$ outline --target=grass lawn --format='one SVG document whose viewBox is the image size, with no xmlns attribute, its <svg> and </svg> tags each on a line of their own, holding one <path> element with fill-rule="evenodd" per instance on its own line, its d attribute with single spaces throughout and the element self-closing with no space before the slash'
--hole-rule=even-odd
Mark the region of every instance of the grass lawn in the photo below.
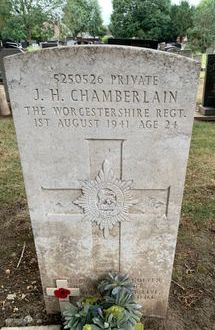
<svg viewBox="0 0 215 330">
<path fill-rule="evenodd" d="M 174 330 L 186 329 L 195 330 L 214 329 L 215 319 L 214 305 L 215 301 L 215 281 L 214 277 L 215 259 L 214 239 L 215 235 L 215 123 L 196 122 L 194 126 L 192 142 L 189 160 L 179 233 L 170 298 L 170 305 L 168 317 L 166 322 L 146 320 L 146 329 L 165 329 Z M 1 260 L 0 275 L 0 327 L 4 325 L 4 319 L 11 317 L 22 317 L 30 314 L 33 318 L 35 326 L 39 318 L 45 323 L 53 322 L 52 318 L 45 315 L 38 269 L 32 236 L 23 182 L 13 123 L 12 119 L 0 120 L 0 200 L 1 210 L 0 225 L 1 229 L 0 234 L 0 256 Z M 26 251 L 20 267 L 16 268 L 24 242 L 26 242 Z M 5 299 L 7 294 L 15 292 L 17 296 L 13 304 Z"/>
<path fill-rule="evenodd" d="M 0 120 L 0 182 L 0 204 L 2 208 L 8 207 L 12 207 L 13 204 L 22 203 L 26 201 L 25 195 L 23 179 L 21 169 L 15 134 L 13 123 L 12 119 L 7 119 L 3 120 Z"/>
</svg>

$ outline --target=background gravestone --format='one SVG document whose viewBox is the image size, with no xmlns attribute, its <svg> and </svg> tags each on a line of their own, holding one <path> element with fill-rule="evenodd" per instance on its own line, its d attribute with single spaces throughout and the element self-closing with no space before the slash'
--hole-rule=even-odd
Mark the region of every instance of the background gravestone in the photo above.
<svg viewBox="0 0 215 330">
<path fill-rule="evenodd" d="M 180 48 L 174 46 L 169 48 L 166 50 L 166 51 L 170 53 L 180 54 L 181 51 Z"/>
<path fill-rule="evenodd" d="M 10 102 L 8 91 L 8 89 L 5 74 L 5 70 L 3 61 L 4 57 L 9 56 L 15 54 L 17 54 L 21 52 L 21 50 L 17 48 L 8 48 L 0 47 L 0 80 L 2 80 L 5 88 L 6 97 L 8 102 Z"/>
<path fill-rule="evenodd" d="M 215 51 L 214 47 L 210 47 L 206 49 L 206 53 L 207 55 L 210 54 L 214 54 L 215 52 Z"/>
<path fill-rule="evenodd" d="M 215 54 L 208 54 L 207 56 L 207 60 L 205 78 L 204 88 L 203 97 L 203 103 L 200 107 L 200 111 L 202 114 L 210 116 L 211 115 L 215 115 Z"/>
<path fill-rule="evenodd" d="M 75 46 L 69 48 L 51 49 L 7 58 L 5 62 L 16 130 L 35 241 L 38 257 L 47 311 L 52 312 L 60 311 L 57 299 L 46 295 L 47 288 L 53 288 L 59 279 L 67 280 L 68 287 L 80 288 L 81 296 L 94 294 L 94 281 L 106 272 L 113 270 L 129 274 L 136 287 L 137 300 L 144 305 L 144 315 L 164 317 L 166 313 L 176 242 L 192 128 L 198 77 L 198 64 L 187 58 L 153 50 L 130 47 L 112 46 Z"/>
<path fill-rule="evenodd" d="M 49 41 L 41 42 L 40 44 L 41 48 L 46 48 L 57 47 L 59 44 L 58 40 L 53 40 L 53 41 L 51 40 Z"/>
<path fill-rule="evenodd" d="M 123 45 L 128 46 L 141 47 L 145 48 L 158 49 L 158 41 L 152 40 L 133 39 L 125 39 L 109 38 L 108 40 L 108 44 L 115 45 Z"/>
<path fill-rule="evenodd" d="M 161 42 L 159 45 L 159 50 L 164 51 L 165 51 L 166 43 L 167 42 Z"/>
<path fill-rule="evenodd" d="M 180 55 L 185 56 L 191 58 L 192 58 L 192 50 L 190 49 L 183 49 L 185 50 L 180 50 Z"/>
</svg>

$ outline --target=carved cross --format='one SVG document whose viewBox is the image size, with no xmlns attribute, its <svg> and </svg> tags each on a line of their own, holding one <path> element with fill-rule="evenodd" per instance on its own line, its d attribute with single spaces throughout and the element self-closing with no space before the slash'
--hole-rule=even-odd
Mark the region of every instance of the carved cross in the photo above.
<svg viewBox="0 0 215 330">
<path fill-rule="evenodd" d="M 68 281 L 66 280 L 56 280 L 56 288 L 48 288 L 46 289 L 46 293 L 48 296 L 52 296 L 57 298 L 55 299 L 59 299 L 60 310 L 62 315 L 69 303 L 69 297 L 72 296 L 78 296 L 80 295 L 80 291 L 79 288 L 69 288 L 68 285 Z"/>
<path fill-rule="evenodd" d="M 89 174 L 84 177 L 82 181 L 75 181 L 62 186 L 48 187 L 42 186 L 43 197 L 46 214 L 51 221 L 70 221 L 79 219 L 84 223 L 95 223 L 101 230 L 104 235 L 96 237 L 97 251 L 97 264 L 96 269 L 102 273 L 116 267 L 116 256 L 118 252 L 118 269 L 120 272 L 121 266 L 121 258 L 122 224 L 128 222 L 132 223 L 132 219 L 139 220 L 149 217 L 156 228 L 158 220 L 162 219 L 162 225 L 166 226 L 167 222 L 170 187 L 139 187 L 138 182 L 133 182 L 132 177 L 128 179 L 124 177 L 124 156 L 123 147 L 126 141 L 122 140 L 104 140 L 88 139 L 84 142 L 88 144 L 89 152 Z M 118 229 L 118 236 L 111 235 L 113 227 Z M 106 251 L 108 261 L 104 260 L 104 256 L 102 251 Z M 110 240 L 113 244 L 113 251 L 109 247 Z"/>
</svg>

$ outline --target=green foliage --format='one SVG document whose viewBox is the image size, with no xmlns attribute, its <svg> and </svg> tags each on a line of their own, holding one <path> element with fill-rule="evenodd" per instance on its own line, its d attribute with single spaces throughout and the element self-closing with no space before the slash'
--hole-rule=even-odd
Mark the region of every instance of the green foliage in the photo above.
<svg viewBox="0 0 215 330">
<path fill-rule="evenodd" d="M 63 13 L 64 13 L 63 17 L 63 21 L 70 31 L 71 34 L 75 39 L 79 33 L 82 33 L 87 30 L 87 22 L 88 18 L 87 5 L 87 1 L 85 0 L 67 0 L 67 2 L 64 8 Z"/>
<path fill-rule="evenodd" d="M 116 310 L 116 306 L 120 307 L 122 307 L 118 309 L 118 319 L 120 319 L 125 325 L 130 326 L 131 329 L 133 329 L 135 325 L 140 319 L 142 314 L 139 310 L 141 307 L 134 302 L 134 299 L 133 292 L 130 291 L 129 288 L 124 287 L 117 290 L 117 293 L 113 293 L 114 291 L 113 289 L 111 294 L 107 296 L 105 296 L 105 300 L 104 305 L 106 307 L 110 306 L 109 308 L 113 309 L 113 305 L 114 307 L 114 312 L 110 309 L 111 314 L 115 317 Z M 122 313 L 124 315 L 121 317 Z"/>
<path fill-rule="evenodd" d="M 129 290 L 127 291 L 132 292 L 133 288 L 133 286 L 128 277 L 128 275 L 121 274 L 115 273 L 108 273 L 98 286 L 98 289 L 100 293 L 103 297 L 105 295 L 109 295 L 110 296 L 115 295 L 122 289 Z"/>
<path fill-rule="evenodd" d="M 4 21 L 1 32 L 2 38 L 8 38 L 16 40 L 25 39 L 31 41 L 31 39 L 35 39 L 44 40 L 48 38 L 53 35 L 53 28 L 56 18 L 57 13 L 57 9 L 60 5 L 60 0 L 24 0 L 3 0 L 5 4 L 2 10 L 2 6 L 0 6 L 0 23 L 2 20 L 2 16 L 7 8 L 7 15 Z"/>
<path fill-rule="evenodd" d="M 14 16 L 16 17 L 11 17 L 7 20 L 7 24 L 5 24 L 5 26 L 2 30 L 1 35 L 3 39 L 8 39 L 17 40 L 26 39 L 27 35 L 26 36 L 25 26 L 20 17 L 18 16 Z"/>
<path fill-rule="evenodd" d="M 97 0 L 68 0 L 63 10 L 63 20 L 64 24 L 69 28 L 70 34 L 75 38 L 80 34 L 85 32 L 89 32 L 93 37 L 103 35 L 105 34 L 105 30 L 102 24 L 101 11 Z"/>
<path fill-rule="evenodd" d="M 103 35 L 105 34 L 105 30 L 102 24 L 101 11 L 97 0 L 88 0 L 88 15 L 89 15 L 87 31 L 89 32 L 91 36 L 95 37 L 98 36 Z"/>
<path fill-rule="evenodd" d="M 98 298 L 92 297 L 86 298 L 73 305 L 72 303 L 64 313 L 65 322 L 64 323 L 64 328 L 72 330 L 98 330 L 102 329 L 115 330 L 119 329 L 124 330 L 143 330 L 140 321 L 142 315 L 139 310 L 141 306 L 137 305 L 134 300 L 134 296 L 131 283 L 128 278 L 128 276 L 115 273 L 109 273 L 106 277 L 98 286 L 101 296 Z"/>
<path fill-rule="evenodd" d="M 7 0 L 1 0 L 0 7 L 0 38 L 2 38 L 2 31 L 6 24 L 6 23 L 10 16 L 11 6 L 9 1 Z"/>
<path fill-rule="evenodd" d="M 194 7 L 190 5 L 188 1 L 184 0 L 178 5 L 172 5 L 171 10 L 171 33 L 174 41 L 177 37 L 180 37 L 180 41 L 182 41 L 182 38 L 186 36 L 187 34 L 188 29 L 192 28 L 193 26 L 193 17 L 195 8 Z"/>
<path fill-rule="evenodd" d="M 215 46 L 215 0 L 202 0 L 195 10 L 193 21 L 193 28 L 191 28 L 188 32 L 188 37 L 193 49 L 194 50 L 198 50 L 204 52 L 205 52 L 206 48 Z"/>
<path fill-rule="evenodd" d="M 113 13 L 111 16 L 111 20 L 110 29 L 114 37 L 123 38 L 129 38 L 135 36 L 136 30 L 136 23 L 134 17 L 134 9 L 135 1 L 133 0 L 114 0 L 112 1 L 113 7 Z"/>
<path fill-rule="evenodd" d="M 102 37 L 102 41 L 105 45 L 106 44 L 108 43 L 108 39 L 111 37 L 107 35 L 105 35 Z"/>
<path fill-rule="evenodd" d="M 127 38 L 137 37 L 144 39 L 151 39 L 158 40 L 167 38 L 169 33 L 169 28 L 171 20 L 170 17 L 170 11 L 171 5 L 170 0 L 113 0 L 113 13 L 111 17 L 111 22 L 110 29 L 114 37 Z"/>
</svg>

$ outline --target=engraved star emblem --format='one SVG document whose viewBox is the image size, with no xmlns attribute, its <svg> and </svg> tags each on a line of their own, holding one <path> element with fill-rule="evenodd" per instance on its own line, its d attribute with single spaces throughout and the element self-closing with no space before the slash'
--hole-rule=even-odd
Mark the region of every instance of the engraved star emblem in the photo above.
<svg viewBox="0 0 215 330">
<path fill-rule="evenodd" d="M 114 173 L 109 163 L 106 159 L 103 163 L 102 168 L 99 172 L 95 180 L 87 180 L 82 183 L 82 194 L 76 201 L 72 202 L 77 205 L 83 209 L 85 215 L 85 219 L 93 223 L 96 223 L 104 233 L 104 238 L 108 237 L 109 233 L 113 226 L 124 221 L 128 221 L 129 209 L 135 203 L 132 196 L 131 190 L 132 180 L 125 181 L 117 178 Z"/>
</svg>

